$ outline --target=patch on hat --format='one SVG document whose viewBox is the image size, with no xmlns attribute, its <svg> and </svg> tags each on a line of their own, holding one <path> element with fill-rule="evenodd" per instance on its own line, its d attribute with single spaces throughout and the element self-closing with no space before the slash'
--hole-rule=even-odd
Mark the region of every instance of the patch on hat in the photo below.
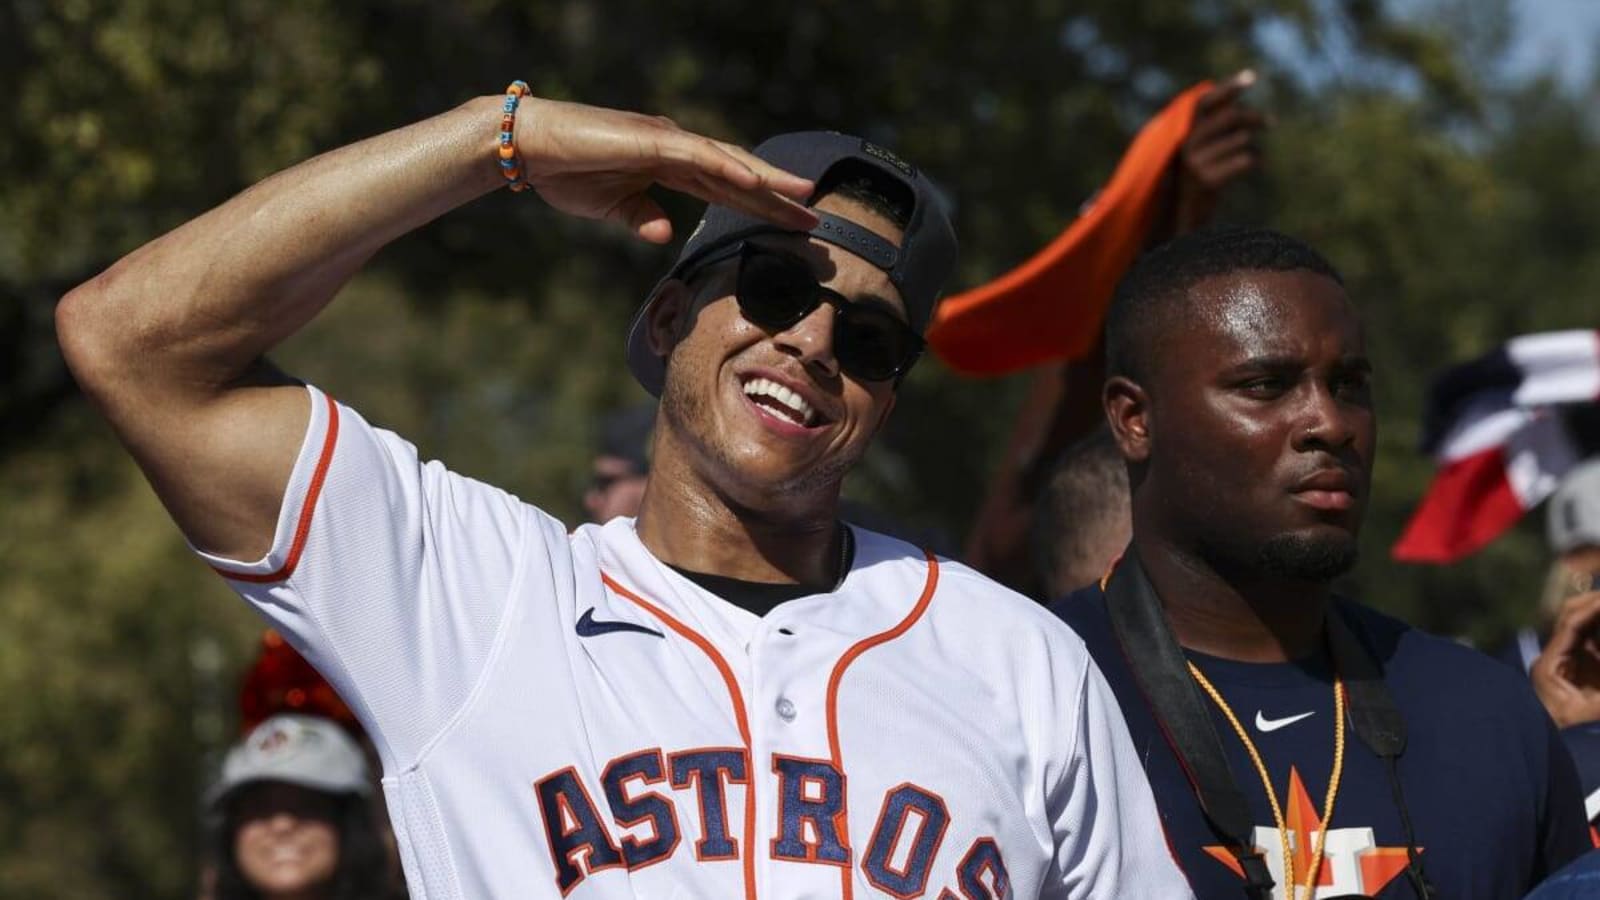
<svg viewBox="0 0 1600 900">
<path fill-rule="evenodd" d="M 324 737 L 316 731 L 305 727 L 295 720 L 279 718 L 268 722 L 267 727 L 258 729 L 256 733 L 251 735 L 247 746 L 248 760 L 253 763 L 265 765 L 277 764 L 302 753 L 315 753 Z"/>
<path fill-rule="evenodd" d="M 367 795 L 371 788 L 366 762 L 356 741 L 337 724 L 325 718 L 294 713 L 281 713 L 256 726 L 249 735 L 230 749 L 224 759 L 220 777 L 208 792 L 207 805 L 217 806 L 241 786 L 262 781 L 275 781 L 330 793 Z"/>
<path fill-rule="evenodd" d="M 914 178 L 916 174 L 915 168 L 897 156 L 890 150 L 863 139 L 860 146 L 862 152 L 892 166 L 909 178 Z"/>
</svg>

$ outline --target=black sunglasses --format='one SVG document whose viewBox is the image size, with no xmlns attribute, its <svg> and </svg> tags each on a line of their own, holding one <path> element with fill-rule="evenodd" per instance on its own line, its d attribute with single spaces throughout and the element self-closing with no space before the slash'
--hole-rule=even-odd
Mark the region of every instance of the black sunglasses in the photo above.
<svg viewBox="0 0 1600 900">
<path fill-rule="evenodd" d="M 603 493 L 619 482 L 630 479 L 644 477 L 643 473 L 631 472 L 617 473 L 593 474 L 590 478 L 588 484 L 588 490 Z"/>
<path fill-rule="evenodd" d="M 821 285 L 807 264 L 796 257 L 741 240 L 696 262 L 682 277 L 685 282 L 702 269 L 735 256 L 740 260 L 735 293 L 742 315 L 752 323 L 768 331 L 785 331 L 808 316 L 824 301 L 835 309 L 833 353 L 844 373 L 864 381 L 900 380 L 921 355 L 925 340 L 896 314 L 875 304 L 853 302 L 841 294 Z"/>
</svg>

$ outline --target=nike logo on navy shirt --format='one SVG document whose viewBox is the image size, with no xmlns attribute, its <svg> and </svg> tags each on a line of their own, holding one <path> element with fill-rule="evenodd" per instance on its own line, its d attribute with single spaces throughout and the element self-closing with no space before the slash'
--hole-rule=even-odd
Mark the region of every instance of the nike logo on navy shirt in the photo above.
<svg viewBox="0 0 1600 900">
<path fill-rule="evenodd" d="M 1264 733 L 1270 733 L 1304 719 L 1314 714 L 1314 710 L 1278 719 L 1267 719 L 1259 709 L 1255 718 L 1255 725 L 1258 730 Z"/>
<path fill-rule="evenodd" d="M 590 608 L 583 613 L 576 623 L 575 630 L 578 636 L 586 638 L 616 632 L 638 632 L 664 638 L 664 634 L 653 629 L 640 625 L 623 621 L 598 621 L 593 618 L 594 609 Z"/>
</svg>

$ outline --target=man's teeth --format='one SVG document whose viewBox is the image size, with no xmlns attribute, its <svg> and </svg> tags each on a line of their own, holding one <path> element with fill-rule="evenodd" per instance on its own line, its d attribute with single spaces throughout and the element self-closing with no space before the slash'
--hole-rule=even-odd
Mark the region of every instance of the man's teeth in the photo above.
<svg viewBox="0 0 1600 900">
<path fill-rule="evenodd" d="M 759 377 L 744 383 L 743 390 L 745 394 L 752 397 L 766 397 L 776 401 L 776 405 L 768 405 L 767 408 L 784 415 L 799 425 L 806 425 L 814 419 L 814 410 L 802 397 L 793 391 L 771 380 Z"/>
</svg>

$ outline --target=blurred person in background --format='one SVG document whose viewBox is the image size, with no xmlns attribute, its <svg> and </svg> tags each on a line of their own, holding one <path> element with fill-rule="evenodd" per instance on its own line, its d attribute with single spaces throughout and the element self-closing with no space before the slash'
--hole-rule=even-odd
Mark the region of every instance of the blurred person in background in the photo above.
<svg viewBox="0 0 1600 900">
<path fill-rule="evenodd" d="M 637 515 L 648 479 L 649 465 L 647 452 L 656 412 L 656 403 L 647 403 L 613 412 L 604 418 L 601 429 L 601 441 L 591 464 L 590 482 L 583 499 L 583 506 L 591 522 L 603 524 L 618 516 L 632 517 Z"/>
<path fill-rule="evenodd" d="M 323 675 L 275 630 L 264 630 L 256 659 L 244 677 L 239 696 L 240 726 L 242 732 L 249 732 L 268 719 L 282 713 L 295 713 L 331 720 L 355 740 L 362 752 L 371 781 L 370 799 L 374 820 L 385 855 L 391 895 L 404 897 L 405 890 L 398 849 L 387 811 L 385 798 L 377 777 L 381 766 L 376 748 L 349 707 Z"/>
<path fill-rule="evenodd" d="M 1600 577 L 1600 459 L 1591 459 L 1573 468 L 1563 479 L 1560 486 L 1546 503 L 1546 540 L 1553 558 L 1548 569 L 1538 607 L 1536 623 L 1519 629 L 1514 638 L 1494 654 L 1499 658 L 1530 674 L 1565 604 L 1575 596 L 1595 589 L 1595 580 Z M 1552 714 L 1561 722 L 1561 714 L 1552 708 Z"/>
<path fill-rule="evenodd" d="M 238 702 L 241 734 L 248 735 L 273 717 L 289 714 L 335 724 L 360 748 L 369 782 L 365 795 L 371 807 L 371 817 L 383 852 L 388 892 L 377 896 L 403 898 L 406 894 L 397 845 L 388 817 L 383 792 L 376 776 L 379 768 L 378 753 L 353 713 L 327 680 L 275 630 L 268 628 L 261 635 L 258 652 L 241 681 Z M 200 866 L 200 900 L 215 900 L 219 854 L 209 853 Z"/>
<path fill-rule="evenodd" d="M 1031 535 L 1037 580 L 1047 598 L 1061 597 L 1100 578 L 1111 566 L 1131 540 L 1131 514 L 1126 467 L 1110 430 L 1102 425 L 1070 447 L 1056 461 L 1035 506 Z"/>
<path fill-rule="evenodd" d="M 1524 628 L 1514 645 L 1540 699 L 1561 731 L 1561 735 L 1577 766 L 1593 841 L 1600 846 L 1600 725 L 1600 460 L 1591 460 L 1571 470 L 1547 505 L 1547 538 L 1555 557 L 1547 577 L 1540 609 L 1549 625 L 1538 632 Z"/>
<path fill-rule="evenodd" d="M 369 799 L 373 783 L 363 754 L 355 740 L 333 721 L 317 716 L 284 713 L 267 718 L 229 751 L 208 805 L 215 818 L 210 865 L 215 874 L 210 900 L 376 900 L 393 896 L 382 841 Z"/>
</svg>

